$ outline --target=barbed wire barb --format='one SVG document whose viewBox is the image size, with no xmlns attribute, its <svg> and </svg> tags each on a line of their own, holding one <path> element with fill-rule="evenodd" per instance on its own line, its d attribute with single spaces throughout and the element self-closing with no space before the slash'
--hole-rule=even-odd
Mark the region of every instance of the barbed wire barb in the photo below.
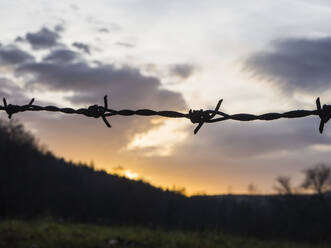
<svg viewBox="0 0 331 248">
<path fill-rule="evenodd" d="M 320 117 L 319 133 L 323 133 L 324 127 L 331 117 L 331 105 L 321 105 L 319 96 L 316 100 L 316 110 L 295 110 L 282 113 L 269 113 L 258 115 L 242 113 L 231 115 L 225 113 L 219 110 L 224 99 L 219 100 L 214 110 L 194 110 L 190 109 L 188 113 L 184 113 L 168 110 L 158 111 L 147 109 L 130 110 L 128 109 L 118 110 L 110 109 L 109 107 L 107 95 L 104 95 L 104 102 L 103 106 L 95 104 L 85 108 L 76 109 L 70 108 L 61 108 L 54 106 L 41 106 L 33 104 L 35 99 L 33 97 L 27 105 L 18 105 L 8 104 L 6 98 L 3 98 L 3 106 L 0 105 L 0 111 L 5 111 L 7 114 L 10 120 L 14 114 L 27 111 L 40 111 L 59 112 L 67 114 L 80 114 L 88 117 L 101 118 L 107 127 L 112 128 L 107 118 L 118 115 L 123 116 L 131 116 L 135 115 L 142 116 L 159 116 L 169 118 L 187 118 L 194 124 L 198 124 L 194 130 L 194 134 L 198 133 L 204 123 L 213 123 L 228 120 L 244 121 L 263 120 L 269 121 L 284 118 L 300 118 L 315 115 Z"/>
</svg>

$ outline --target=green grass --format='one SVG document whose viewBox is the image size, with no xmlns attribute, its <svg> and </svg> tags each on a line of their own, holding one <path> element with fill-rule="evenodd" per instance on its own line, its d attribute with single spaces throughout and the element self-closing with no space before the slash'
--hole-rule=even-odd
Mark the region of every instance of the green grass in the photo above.
<svg viewBox="0 0 331 248">
<path fill-rule="evenodd" d="M 136 227 L 109 227 L 86 224 L 58 223 L 53 221 L 46 220 L 30 221 L 10 220 L 0 221 L 0 247 L 13 248 L 17 247 L 21 248 L 54 248 L 52 247 L 63 248 L 78 247 L 83 248 L 110 247 L 108 248 L 128 247 L 173 248 L 177 247 L 184 248 L 212 248 L 216 247 L 233 248 L 260 248 L 264 247 L 277 248 L 282 248 L 331 247 L 331 245 L 319 245 L 299 244 L 282 241 L 260 241 L 256 239 L 239 237 L 210 232 L 201 233 L 197 232 L 190 232 L 174 231 L 168 232 Z"/>
</svg>

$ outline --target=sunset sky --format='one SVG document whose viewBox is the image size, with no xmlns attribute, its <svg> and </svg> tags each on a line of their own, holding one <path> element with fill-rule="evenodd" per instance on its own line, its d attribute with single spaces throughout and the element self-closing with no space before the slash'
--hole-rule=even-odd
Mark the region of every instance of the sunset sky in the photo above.
<svg viewBox="0 0 331 248">
<path fill-rule="evenodd" d="M 34 96 L 38 105 L 53 105 L 78 108 L 102 103 L 104 94 L 108 95 L 111 108 L 170 110 L 186 112 L 190 109 L 213 109 L 220 98 L 224 100 L 220 109 L 228 114 L 247 113 L 283 112 L 296 109 L 314 109 L 316 97 L 320 96 L 322 103 L 331 104 L 331 5 L 329 1 L 257 1 L 161 1 L 157 0 L 125 1 L 96 1 L 30 1 L 24 0 L 10 1 L 0 0 L 0 97 L 5 97 L 9 103 L 25 104 Z M 186 119 L 170 119 L 154 117 L 115 117 L 109 118 L 113 128 L 107 129 L 101 120 L 81 116 L 42 112 L 17 114 L 14 118 L 22 123 L 46 146 L 57 155 L 73 161 L 94 162 L 96 168 L 123 174 L 131 178 L 141 178 L 161 187 L 185 187 L 189 194 L 204 192 L 208 194 L 235 193 L 245 193 L 249 184 L 254 182 L 260 193 L 272 193 L 275 178 L 280 175 L 292 176 L 293 185 L 299 185 L 303 170 L 319 162 L 331 163 L 331 126 L 326 125 L 323 135 L 318 132 L 319 120 L 317 116 L 293 120 L 241 122 L 233 121 L 204 125 L 197 135 L 193 135 L 194 126 Z M 5 113 L 1 113 L 0 118 L 6 118 Z"/>
</svg>

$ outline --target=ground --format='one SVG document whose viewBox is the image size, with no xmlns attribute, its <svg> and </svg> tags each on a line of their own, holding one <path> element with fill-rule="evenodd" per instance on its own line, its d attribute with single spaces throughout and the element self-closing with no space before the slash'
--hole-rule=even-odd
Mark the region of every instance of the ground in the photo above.
<svg viewBox="0 0 331 248">
<path fill-rule="evenodd" d="M 213 248 L 217 247 L 222 248 L 260 248 L 264 247 L 277 248 L 303 248 L 314 247 L 318 248 L 327 247 L 331 247 L 331 245 L 302 244 L 284 241 L 263 241 L 252 238 L 246 238 L 212 232 L 199 232 L 167 231 L 155 230 L 139 227 L 110 227 L 87 224 L 67 223 L 59 221 L 47 220 L 21 221 L 22 220 L 4 220 L 0 222 L 0 247 L 13 248 L 41 248 L 45 247 L 53 248 L 57 247 L 64 248 L 78 247 L 83 248 L 91 247 L 96 248 L 103 248 L 138 247 L 161 248 L 165 247 L 170 248 Z"/>
</svg>

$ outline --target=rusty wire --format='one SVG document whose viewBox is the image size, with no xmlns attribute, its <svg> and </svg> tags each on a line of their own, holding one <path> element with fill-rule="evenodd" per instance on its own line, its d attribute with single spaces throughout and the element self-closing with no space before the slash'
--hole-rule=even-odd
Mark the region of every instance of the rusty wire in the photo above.
<svg viewBox="0 0 331 248">
<path fill-rule="evenodd" d="M 87 116 L 87 117 L 102 118 L 107 127 L 112 127 L 106 117 L 118 115 L 125 116 L 139 115 L 140 116 L 158 116 L 172 118 L 188 118 L 193 124 L 198 124 L 194 131 L 194 135 L 197 133 L 204 123 L 213 123 L 228 120 L 245 121 L 262 120 L 266 120 L 268 121 L 283 118 L 300 118 L 312 115 L 318 115 L 320 118 L 319 132 L 322 133 L 324 128 L 324 124 L 331 118 L 331 105 L 325 105 L 321 106 L 319 97 L 316 101 L 317 110 L 297 110 L 281 113 L 269 113 L 258 115 L 241 113 L 239 114 L 230 115 L 220 111 L 219 109 L 223 100 L 219 101 L 214 110 L 191 110 L 187 113 L 183 113 L 174 111 L 156 111 L 147 109 L 131 110 L 127 109 L 119 110 L 108 109 L 108 103 L 107 96 L 104 96 L 104 106 L 96 105 L 92 105 L 87 108 L 74 109 L 72 108 L 61 108 L 54 106 L 42 106 L 34 105 L 34 98 L 26 105 L 19 105 L 7 104 L 6 98 L 3 98 L 3 106 L 0 105 L 0 111 L 5 111 L 8 115 L 9 120 L 12 116 L 12 115 L 20 112 L 31 111 L 40 111 L 61 112 L 67 114 L 79 114 Z"/>
</svg>

